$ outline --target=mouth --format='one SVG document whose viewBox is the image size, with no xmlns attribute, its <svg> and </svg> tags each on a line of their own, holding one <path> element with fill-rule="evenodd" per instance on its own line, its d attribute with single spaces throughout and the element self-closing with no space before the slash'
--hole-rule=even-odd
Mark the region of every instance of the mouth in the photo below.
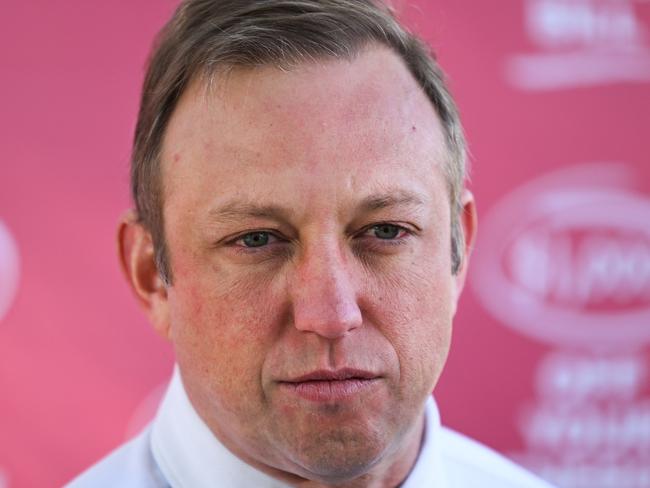
<svg viewBox="0 0 650 488">
<path fill-rule="evenodd" d="M 279 387 L 286 392 L 312 402 L 333 402 L 351 399 L 368 391 L 378 385 L 381 377 L 375 373 L 367 371 L 346 368 L 337 370 L 319 370 L 288 380 L 279 382 Z"/>
</svg>

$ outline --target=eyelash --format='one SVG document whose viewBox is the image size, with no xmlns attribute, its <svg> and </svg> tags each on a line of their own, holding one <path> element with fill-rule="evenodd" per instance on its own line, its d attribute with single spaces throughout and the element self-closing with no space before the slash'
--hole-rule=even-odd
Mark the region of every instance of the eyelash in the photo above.
<svg viewBox="0 0 650 488">
<path fill-rule="evenodd" d="M 405 240 L 415 232 L 402 225 L 389 222 L 381 222 L 366 227 L 358 234 L 359 238 L 364 237 L 366 233 L 382 226 L 388 226 L 395 227 L 398 231 L 398 236 L 391 239 L 382 239 L 375 236 L 373 240 L 383 246 L 389 245 L 389 246 L 405 244 Z"/>
<path fill-rule="evenodd" d="M 405 241 L 416 232 L 402 225 L 391 222 L 378 222 L 367 226 L 352 237 L 359 239 L 366 237 L 371 237 L 363 235 L 375 228 L 385 225 L 397 228 L 399 232 L 398 237 L 390 239 L 373 238 L 372 246 L 396 246 L 405 244 Z M 238 253 L 251 254 L 268 253 L 274 251 L 270 248 L 273 242 L 257 247 L 248 247 L 242 244 L 236 244 L 247 236 L 258 233 L 267 233 L 271 239 L 275 239 L 275 242 L 289 242 L 289 240 L 277 235 L 277 231 L 270 229 L 258 229 L 238 235 L 226 243 L 234 248 Z"/>
</svg>

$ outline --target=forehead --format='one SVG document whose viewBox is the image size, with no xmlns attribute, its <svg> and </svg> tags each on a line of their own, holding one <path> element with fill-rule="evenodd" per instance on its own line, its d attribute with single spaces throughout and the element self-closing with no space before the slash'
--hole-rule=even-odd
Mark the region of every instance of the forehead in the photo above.
<svg viewBox="0 0 650 488">
<path fill-rule="evenodd" d="M 302 64 L 288 70 L 273 67 L 239 68 L 206 80 L 194 80 L 183 95 L 169 123 L 163 145 L 162 160 L 165 201 L 172 201 L 192 181 L 193 193 L 182 198 L 199 198 L 201 193 L 215 192 L 211 182 L 222 181 L 224 189 L 233 184 L 243 192 L 250 186 L 258 193 L 271 192 L 268 179 L 273 176 L 273 186 L 280 192 L 313 191 L 319 187 L 303 180 L 325 183 L 335 181 L 338 186 L 363 193 L 363 186 L 389 187 L 399 185 L 401 177 L 407 178 L 403 185 L 426 184 L 436 167 L 443 164 L 447 156 L 440 123 L 431 103 L 398 56 L 387 48 L 371 46 L 349 60 L 328 59 Z M 421 174 L 421 182 L 413 181 L 413 174 Z"/>
</svg>

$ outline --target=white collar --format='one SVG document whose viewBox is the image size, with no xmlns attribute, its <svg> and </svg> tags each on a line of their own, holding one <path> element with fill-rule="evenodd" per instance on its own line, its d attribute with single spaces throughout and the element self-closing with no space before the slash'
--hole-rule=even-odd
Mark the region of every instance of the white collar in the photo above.
<svg viewBox="0 0 650 488">
<path fill-rule="evenodd" d="M 169 483 L 174 488 L 191 487 L 211 487 L 246 488 L 250 487 L 271 488 L 287 488 L 287 485 L 265 474 L 242 461 L 223 446 L 199 416 L 191 404 L 184 390 L 177 365 L 170 384 L 152 425 L 151 444 L 152 453 L 160 469 Z M 446 484 L 438 442 L 440 426 L 439 412 L 432 397 L 426 404 L 425 432 L 422 447 L 414 468 L 401 488 L 417 488 L 431 486 L 446 488 Z"/>
</svg>

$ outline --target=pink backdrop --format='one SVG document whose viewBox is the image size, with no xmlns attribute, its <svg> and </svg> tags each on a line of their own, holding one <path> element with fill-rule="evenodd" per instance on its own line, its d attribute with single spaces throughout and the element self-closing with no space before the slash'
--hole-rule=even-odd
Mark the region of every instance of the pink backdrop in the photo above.
<svg viewBox="0 0 650 488">
<path fill-rule="evenodd" d="M 479 241 L 457 321 L 452 355 L 436 392 L 444 422 L 519 460 L 562 487 L 650 487 L 650 103 L 650 3 L 646 0 L 502 0 L 496 3 L 465 0 L 419 0 L 404 8 L 404 19 L 437 49 L 461 108 L 473 156 L 472 188 L 478 200 L 481 221 Z M 49 1 L 2 2 L 0 21 L 0 340 L 0 488 L 58 486 L 127 438 L 150 418 L 173 363 L 171 349 L 152 332 L 121 278 L 114 255 L 114 227 L 120 212 L 128 206 L 128 159 L 144 63 L 153 36 L 176 5 L 173 0 Z"/>
</svg>

